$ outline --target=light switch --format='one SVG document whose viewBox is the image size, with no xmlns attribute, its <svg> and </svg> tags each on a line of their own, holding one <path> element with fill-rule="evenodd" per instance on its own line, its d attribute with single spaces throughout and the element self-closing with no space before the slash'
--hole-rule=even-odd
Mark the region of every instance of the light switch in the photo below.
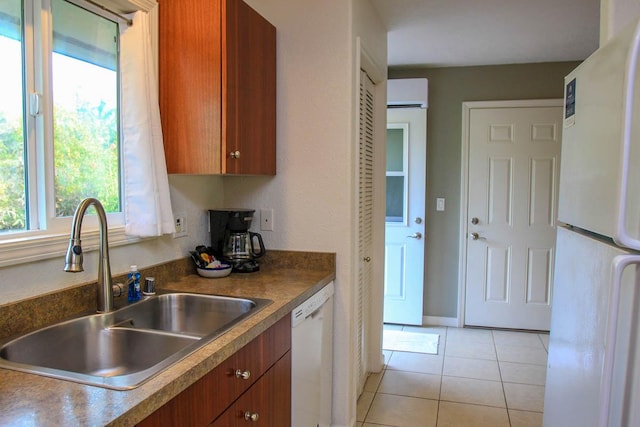
<svg viewBox="0 0 640 427">
<path fill-rule="evenodd" d="M 437 198 L 436 201 L 436 211 L 444 211 L 445 209 L 445 198 Z"/>
</svg>

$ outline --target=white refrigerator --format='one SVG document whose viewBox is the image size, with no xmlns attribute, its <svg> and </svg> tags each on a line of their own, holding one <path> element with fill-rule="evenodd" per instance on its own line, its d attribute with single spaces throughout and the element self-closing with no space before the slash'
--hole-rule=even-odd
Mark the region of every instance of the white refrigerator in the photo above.
<svg viewBox="0 0 640 427">
<path fill-rule="evenodd" d="M 638 59 L 640 52 L 640 26 L 634 24 L 593 54 L 565 78 L 565 116 L 562 141 L 557 242 L 556 246 L 553 299 L 543 421 L 544 427 L 640 426 L 640 201 L 640 81 Z"/>
</svg>

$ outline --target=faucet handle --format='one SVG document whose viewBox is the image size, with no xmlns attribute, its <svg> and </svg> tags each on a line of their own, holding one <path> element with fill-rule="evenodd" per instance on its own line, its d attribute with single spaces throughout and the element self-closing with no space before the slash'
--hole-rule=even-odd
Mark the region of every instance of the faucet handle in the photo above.
<svg viewBox="0 0 640 427">
<path fill-rule="evenodd" d="M 124 291 L 123 292 L 124 286 L 123 284 L 118 282 L 112 285 L 113 295 L 115 297 L 119 297 L 123 295 Z"/>
</svg>

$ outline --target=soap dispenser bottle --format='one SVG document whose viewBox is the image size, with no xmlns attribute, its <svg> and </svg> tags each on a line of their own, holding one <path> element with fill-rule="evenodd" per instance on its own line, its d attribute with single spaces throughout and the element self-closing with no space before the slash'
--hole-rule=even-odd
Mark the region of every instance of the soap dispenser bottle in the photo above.
<svg viewBox="0 0 640 427">
<path fill-rule="evenodd" d="M 137 265 L 131 265 L 130 270 L 127 276 L 128 290 L 128 302 L 137 301 L 141 299 L 140 278 L 141 276 L 139 271 Z"/>
</svg>

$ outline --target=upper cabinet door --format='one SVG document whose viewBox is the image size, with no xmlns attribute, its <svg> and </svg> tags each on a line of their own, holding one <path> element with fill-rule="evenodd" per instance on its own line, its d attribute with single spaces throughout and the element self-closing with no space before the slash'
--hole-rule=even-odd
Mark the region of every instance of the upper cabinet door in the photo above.
<svg viewBox="0 0 640 427">
<path fill-rule="evenodd" d="M 161 0 L 159 4 L 159 51 L 160 107 L 168 173 L 189 174 L 231 174 L 274 175 L 276 171 L 276 28 L 241 0 Z"/>
<path fill-rule="evenodd" d="M 223 46 L 226 46 L 226 65 L 223 69 L 223 123 L 226 123 L 222 131 L 225 154 L 223 158 L 223 172 L 230 174 L 250 174 L 275 175 L 276 169 L 275 149 L 276 145 L 276 28 L 242 1 L 227 0 L 226 5 L 226 26 L 223 38 Z M 239 158 L 235 156 L 239 151 Z"/>
</svg>

